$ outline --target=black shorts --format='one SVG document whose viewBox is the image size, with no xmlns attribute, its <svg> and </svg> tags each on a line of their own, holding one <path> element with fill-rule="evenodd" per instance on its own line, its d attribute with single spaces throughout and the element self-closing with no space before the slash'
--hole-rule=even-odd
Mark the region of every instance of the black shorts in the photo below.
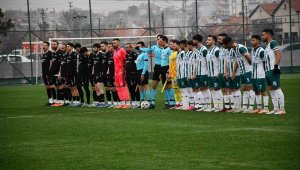
<svg viewBox="0 0 300 170">
<path fill-rule="evenodd" d="M 77 78 L 77 85 L 80 86 L 84 86 L 89 84 L 89 77 L 86 75 L 81 75 L 79 74 Z"/>
<path fill-rule="evenodd" d="M 108 87 L 115 87 L 115 82 L 114 75 L 107 75 L 106 83 L 105 86 Z"/>
<path fill-rule="evenodd" d="M 170 66 L 165 66 L 161 67 L 161 72 L 162 84 L 164 84 L 166 80 L 166 75 L 168 71 L 169 67 Z M 172 83 L 170 82 L 172 81 L 168 82 L 166 83 L 168 84 Z"/>
<path fill-rule="evenodd" d="M 152 80 L 155 80 L 160 81 L 161 70 L 161 66 L 156 64 L 155 63 L 154 70 Z"/>
<path fill-rule="evenodd" d="M 78 82 L 78 80 L 77 75 L 72 75 L 70 76 L 69 76 L 67 80 L 69 85 L 72 87 L 77 86 Z"/>
<path fill-rule="evenodd" d="M 64 84 L 62 82 L 61 79 L 58 79 L 58 76 L 53 76 L 52 78 L 54 82 L 55 87 L 56 86 L 60 86 Z"/>
<path fill-rule="evenodd" d="M 43 75 L 42 77 L 45 85 L 53 85 L 53 81 L 52 76 L 47 75 Z"/>
<path fill-rule="evenodd" d="M 95 80 L 94 78 L 95 82 L 94 81 L 95 84 L 99 83 L 103 83 L 105 80 L 104 76 L 102 74 L 99 74 L 95 75 Z"/>
<path fill-rule="evenodd" d="M 130 77 L 126 77 L 126 82 L 128 86 L 136 86 L 138 84 L 138 80 L 137 76 L 131 77 L 133 76 L 128 76 Z"/>
<path fill-rule="evenodd" d="M 137 80 L 138 85 L 147 85 L 148 84 L 149 74 L 147 70 L 145 74 L 144 73 L 144 78 L 142 82 L 141 78 L 142 72 L 144 70 L 138 70 L 138 82 Z"/>
<path fill-rule="evenodd" d="M 91 84 L 91 87 L 94 87 L 95 85 L 95 81 L 96 83 L 95 78 L 95 76 L 94 75 L 90 75 L 89 80 Z"/>
</svg>

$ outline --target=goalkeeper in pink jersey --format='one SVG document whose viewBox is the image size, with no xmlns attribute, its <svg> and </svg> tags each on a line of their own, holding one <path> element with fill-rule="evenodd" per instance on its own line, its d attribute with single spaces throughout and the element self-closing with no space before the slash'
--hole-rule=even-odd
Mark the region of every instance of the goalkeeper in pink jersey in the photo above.
<svg viewBox="0 0 300 170">
<path fill-rule="evenodd" d="M 120 40 L 118 39 L 114 39 L 112 43 L 114 50 L 113 58 L 114 60 L 115 81 L 115 85 L 118 93 L 118 95 L 121 101 L 121 105 L 120 105 L 115 108 L 121 108 L 125 109 L 130 107 L 130 102 L 129 95 L 126 83 L 125 74 L 125 67 L 126 51 L 122 48 L 120 46 Z"/>
</svg>

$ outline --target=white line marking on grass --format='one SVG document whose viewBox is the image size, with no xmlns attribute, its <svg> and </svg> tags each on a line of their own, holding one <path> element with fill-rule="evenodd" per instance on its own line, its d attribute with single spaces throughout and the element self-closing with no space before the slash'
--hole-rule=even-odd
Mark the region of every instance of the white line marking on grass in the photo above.
<svg viewBox="0 0 300 170">
<path fill-rule="evenodd" d="M 226 132 L 243 131 L 265 131 L 274 132 L 291 133 L 300 133 L 300 132 L 288 130 L 277 129 L 263 128 L 256 128 L 248 127 L 242 128 L 243 127 L 239 128 L 228 128 L 213 130 L 205 130 L 195 131 L 200 133 L 215 132 Z"/>
</svg>

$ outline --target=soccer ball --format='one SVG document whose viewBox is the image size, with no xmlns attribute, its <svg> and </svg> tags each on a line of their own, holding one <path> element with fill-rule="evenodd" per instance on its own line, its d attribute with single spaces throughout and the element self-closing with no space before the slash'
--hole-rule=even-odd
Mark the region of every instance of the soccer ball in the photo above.
<svg viewBox="0 0 300 170">
<path fill-rule="evenodd" d="M 144 109 L 148 109 L 150 107 L 150 103 L 147 101 L 143 101 L 141 104 L 141 108 Z"/>
</svg>

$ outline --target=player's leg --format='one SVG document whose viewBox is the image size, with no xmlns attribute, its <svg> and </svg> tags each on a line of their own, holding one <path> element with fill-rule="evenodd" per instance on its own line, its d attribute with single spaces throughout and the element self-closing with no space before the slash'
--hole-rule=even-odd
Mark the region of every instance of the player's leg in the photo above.
<svg viewBox="0 0 300 170">
<path fill-rule="evenodd" d="M 91 105 L 90 100 L 90 94 L 89 83 L 89 79 L 86 75 L 83 82 L 83 87 L 85 92 L 87 103 L 87 105 L 85 105 L 90 107 L 90 103 Z"/>
<path fill-rule="evenodd" d="M 273 73 L 272 78 L 273 89 L 277 95 L 278 99 L 277 98 L 279 105 L 279 109 L 273 114 L 283 114 L 287 113 L 285 111 L 284 104 L 285 106 L 285 100 L 284 95 L 281 88 L 280 87 L 280 74 L 275 74 L 272 72 Z"/>
<path fill-rule="evenodd" d="M 152 85 L 151 98 L 152 102 L 151 103 L 150 108 L 155 108 L 156 101 L 157 91 L 158 84 L 160 80 L 161 67 L 160 65 L 156 65 L 155 64 L 154 69 L 152 80 Z"/>
</svg>

